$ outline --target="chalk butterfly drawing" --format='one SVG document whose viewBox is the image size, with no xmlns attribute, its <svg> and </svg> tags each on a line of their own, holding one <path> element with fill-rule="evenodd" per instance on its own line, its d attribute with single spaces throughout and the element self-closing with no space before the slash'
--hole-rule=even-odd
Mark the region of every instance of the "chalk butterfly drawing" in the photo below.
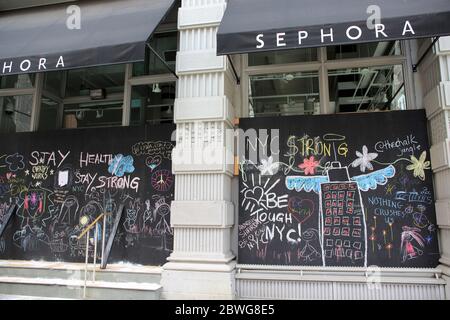
<svg viewBox="0 0 450 320">
<path fill-rule="evenodd" d="M 385 185 L 388 181 L 388 179 L 395 176 L 395 167 L 391 165 L 383 169 L 367 174 L 356 176 L 351 178 L 350 180 L 356 182 L 360 190 L 366 192 L 370 190 L 375 190 L 378 186 Z M 309 192 L 313 191 L 318 194 L 320 193 L 320 188 L 321 184 L 325 183 L 330 182 L 329 177 L 324 175 L 320 176 L 291 176 L 286 178 L 286 187 L 290 190 L 294 190 L 294 189 L 298 192 L 304 191 Z"/>
</svg>

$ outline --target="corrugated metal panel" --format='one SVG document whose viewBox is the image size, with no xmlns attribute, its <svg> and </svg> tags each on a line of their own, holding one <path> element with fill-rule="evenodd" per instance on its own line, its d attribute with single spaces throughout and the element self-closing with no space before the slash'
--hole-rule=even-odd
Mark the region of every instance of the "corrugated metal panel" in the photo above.
<svg viewBox="0 0 450 320">
<path fill-rule="evenodd" d="M 367 282 L 315 281 L 301 281 L 270 279 L 265 279 L 262 275 L 259 280 L 250 271 L 248 280 L 241 274 L 236 280 L 237 297 L 241 299 L 267 299 L 320 300 L 407 300 L 445 300 L 445 287 L 441 279 L 437 279 L 435 284 L 430 283 L 430 279 L 424 279 L 425 284 L 415 283 L 409 283 L 406 277 L 404 283 L 380 283 L 368 284 Z"/>
<path fill-rule="evenodd" d="M 283 299 L 308 300 L 321 300 L 332 299 L 332 291 L 333 293 L 332 283 L 320 282 L 301 282 L 283 281 L 261 280 L 246 280 L 242 279 L 236 281 L 236 287 L 238 294 L 238 298 L 245 299 L 272 299 L 279 300 Z"/>
</svg>

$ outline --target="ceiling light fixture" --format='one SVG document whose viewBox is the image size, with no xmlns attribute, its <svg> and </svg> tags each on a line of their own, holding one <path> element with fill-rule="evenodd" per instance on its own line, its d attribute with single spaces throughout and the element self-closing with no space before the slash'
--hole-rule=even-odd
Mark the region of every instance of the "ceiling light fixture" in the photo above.
<svg viewBox="0 0 450 320">
<path fill-rule="evenodd" d="M 159 83 L 153 85 L 153 89 L 152 92 L 155 93 L 160 93 L 162 92 L 160 88 Z"/>
<path fill-rule="evenodd" d="M 291 81 L 295 79 L 295 76 L 292 74 L 289 74 L 285 75 L 284 79 L 287 81 Z"/>
</svg>

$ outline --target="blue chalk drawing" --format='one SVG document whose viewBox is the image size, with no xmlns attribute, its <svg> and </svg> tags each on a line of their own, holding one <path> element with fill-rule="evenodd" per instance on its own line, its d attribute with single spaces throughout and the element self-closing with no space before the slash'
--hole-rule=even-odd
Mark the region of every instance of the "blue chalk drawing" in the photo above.
<svg viewBox="0 0 450 320">
<path fill-rule="evenodd" d="M 396 172 L 394 165 L 390 165 L 385 168 L 368 174 L 352 177 L 351 180 L 357 183 L 359 189 L 365 192 L 369 190 L 375 190 L 378 186 L 387 184 L 388 179 L 394 177 Z M 329 182 L 328 176 L 291 176 L 286 178 L 286 186 L 288 190 L 294 190 L 294 189 L 298 192 L 304 191 L 309 192 L 313 191 L 318 194 L 320 193 L 320 188 L 321 184 Z"/>
<path fill-rule="evenodd" d="M 365 192 L 369 190 L 374 190 L 380 185 L 385 185 L 388 181 L 388 179 L 395 176 L 396 171 L 394 166 L 390 165 L 390 166 L 372 173 L 353 177 L 350 179 L 357 182 L 359 189 Z"/>
<path fill-rule="evenodd" d="M 320 189 L 320 184 L 329 182 L 328 176 L 312 176 L 308 177 L 304 176 L 292 176 L 286 178 L 286 187 L 290 190 L 294 190 L 294 188 L 297 192 L 304 191 L 309 192 L 313 191 L 319 195 Z"/>
<path fill-rule="evenodd" d="M 111 162 L 108 169 L 108 172 L 118 177 L 123 177 L 125 174 L 132 173 L 136 170 L 133 164 L 134 160 L 132 156 L 125 156 L 121 154 L 119 154 L 115 156 L 115 157 Z"/>
</svg>

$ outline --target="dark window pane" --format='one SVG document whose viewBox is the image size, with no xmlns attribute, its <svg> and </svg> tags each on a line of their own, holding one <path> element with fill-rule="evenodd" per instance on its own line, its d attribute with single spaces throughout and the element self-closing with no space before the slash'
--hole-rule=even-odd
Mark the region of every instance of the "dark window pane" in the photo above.
<svg viewBox="0 0 450 320">
<path fill-rule="evenodd" d="M 53 94 L 58 97 L 60 97 L 62 88 L 61 87 L 62 82 L 63 72 L 59 71 L 55 72 L 49 72 L 45 73 L 44 86 L 44 90 Z"/>
<path fill-rule="evenodd" d="M 32 111 L 33 95 L 23 95 L 25 96 L 20 96 L 0 97 L 0 132 L 4 133 L 27 132 L 31 130 L 31 115 Z"/>
<path fill-rule="evenodd" d="M 42 97 L 39 124 L 38 131 L 54 130 L 59 128 L 58 121 L 58 112 L 59 104 L 51 99 L 46 97 Z"/>
<path fill-rule="evenodd" d="M 283 51 L 252 53 L 248 54 L 248 66 L 270 65 L 279 64 L 296 63 L 316 61 L 318 60 L 317 48 L 307 48 L 305 49 L 300 49 Z"/>
<path fill-rule="evenodd" d="M 66 97 L 83 96 L 90 96 L 90 90 L 97 89 L 105 89 L 107 94 L 117 93 L 121 93 L 124 91 L 125 73 L 125 64 L 120 65 L 114 65 L 90 68 L 71 70 L 68 73 L 68 79 Z"/>
<path fill-rule="evenodd" d="M 399 41 L 393 41 L 389 42 L 376 42 L 361 44 L 354 44 L 335 46 L 331 46 L 327 47 L 327 60 L 335 60 L 357 58 L 364 58 L 386 56 L 401 55 L 401 47 Z"/>
<path fill-rule="evenodd" d="M 21 75 L 17 75 L 5 76 L 0 78 L 0 89 L 5 89 L 18 88 L 23 89 L 27 88 L 31 88 L 34 86 L 35 74 L 19 74 Z"/>
<path fill-rule="evenodd" d="M 162 123 L 173 123 L 173 110 L 175 98 L 175 82 L 171 82 L 169 83 L 161 83 L 150 85 L 135 86 L 132 90 L 131 107 L 131 125 L 140 125 L 146 123 L 151 123 L 155 124 Z"/>
</svg>

